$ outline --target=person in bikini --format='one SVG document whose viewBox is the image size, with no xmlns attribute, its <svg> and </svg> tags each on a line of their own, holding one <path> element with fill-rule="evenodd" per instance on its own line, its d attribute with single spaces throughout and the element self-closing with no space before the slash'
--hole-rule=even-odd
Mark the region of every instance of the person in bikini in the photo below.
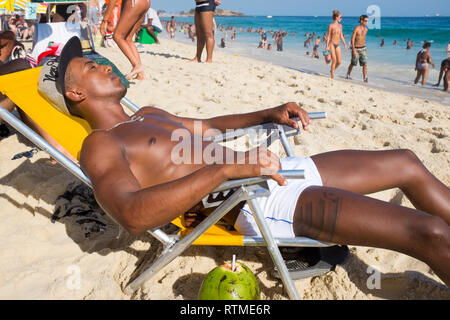
<svg viewBox="0 0 450 320">
<path fill-rule="evenodd" d="M 341 39 L 344 44 L 345 50 L 348 50 L 343 34 L 342 30 L 342 26 L 340 23 L 342 20 L 342 14 L 338 10 L 334 10 L 332 15 L 333 21 L 328 27 L 327 44 L 325 50 L 330 50 L 331 54 L 331 58 L 332 60 L 330 74 L 333 80 L 335 75 L 335 71 L 341 63 L 342 52 L 340 46 Z"/>
<path fill-rule="evenodd" d="M 202 138 L 230 130 L 271 122 L 298 128 L 299 124 L 291 118 L 298 117 L 303 128 L 307 130 L 310 125 L 308 113 L 293 102 L 250 113 L 219 116 L 208 119 L 196 119 L 176 116 L 157 107 L 143 107 L 131 117 L 125 113 L 120 103 L 127 90 L 110 66 L 98 64 L 82 56 L 81 44 L 74 38 L 67 43 L 59 58 L 52 59 L 43 66 L 41 79 L 46 79 L 48 75 L 56 75 L 54 81 L 38 82 L 41 95 L 53 97 L 52 104 L 62 112 L 84 118 L 94 130 L 83 142 L 80 159 L 81 168 L 91 180 L 96 199 L 105 212 L 133 235 L 138 235 L 149 229 L 162 226 L 194 207 L 207 216 L 208 210 L 202 207 L 201 200 L 225 181 L 263 175 L 270 177 L 268 181 L 271 194 L 257 200 L 275 237 L 303 236 L 337 244 L 376 247 L 398 251 L 424 261 L 446 284 L 450 285 L 450 189 L 429 172 L 416 155 L 411 150 L 393 150 L 373 151 L 351 150 L 334 151 L 303 158 L 297 157 L 280 158 L 263 147 L 241 153 Z M 258 236 L 259 231 L 247 205 L 243 202 L 227 214 L 226 221 L 243 235 Z M 413 205 L 414 209 L 375 199 L 364 195 L 392 188 L 400 188 Z M 280 170 L 305 170 L 305 180 L 289 180 L 278 174 Z"/>
<path fill-rule="evenodd" d="M 144 70 L 138 50 L 133 40 L 134 36 L 150 6 L 150 0 L 122 0 L 122 8 L 119 20 L 114 31 L 113 39 L 130 62 L 132 66 L 132 70 L 126 76 L 127 80 L 131 80 L 135 78 L 141 80 L 145 78 Z M 114 9 L 117 0 L 110 0 L 105 10 L 101 24 L 100 31 L 103 37 L 106 37 L 108 20 Z"/>
<path fill-rule="evenodd" d="M 422 86 L 426 85 L 426 81 L 428 76 L 429 70 L 429 64 L 431 64 L 434 69 L 435 65 L 432 60 L 431 55 L 429 51 L 430 46 L 431 48 L 431 43 L 427 42 L 425 42 L 423 46 L 423 48 L 417 55 L 415 67 L 416 72 L 417 70 L 417 75 L 414 81 L 414 84 L 417 84 L 419 81 L 421 77 L 422 79 L 422 83 L 421 81 Z"/>
<path fill-rule="evenodd" d="M 357 66 L 358 60 L 363 69 L 363 76 L 364 82 L 368 82 L 367 73 L 367 56 L 366 41 L 366 37 L 368 30 L 367 26 L 368 22 L 368 15 L 360 15 L 360 25 L 355 27 L 352 35 L 351 44 L 352 54 L 351 58 L 351 62 L 348 68 L 346 79 L 351 79 L 350 75 L 354 66 Z"/>
<path fill-rule="evenodd" d="M 212 63 L 213 52 L 215 43 L 213 32 L 213 19 L 215 10 L 217 6 L 221 4 L 221 0 L 196 0 L 196 5 L 194 19 L 195 26 L 197 37 L 197 47 L 196 54 L 194 58 L 189 61 L 194 62 L 201 62 L 201 58 L 203 50 L 206 45 L 206 51 L 207 55 L 206 62 L 208 63 Z"/>
</svg>

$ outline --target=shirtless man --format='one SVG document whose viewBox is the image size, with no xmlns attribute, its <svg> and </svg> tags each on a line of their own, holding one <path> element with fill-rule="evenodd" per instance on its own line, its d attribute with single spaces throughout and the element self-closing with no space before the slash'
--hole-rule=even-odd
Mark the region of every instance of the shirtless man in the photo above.
<svg viewBox="0 0 450 320">
<path fill-rule="evenodd" d="M 334 10 L 332 15 L 333 21 L 328 27 L 327 44 L 325 50 L 331 50 L 331 57 L 332 61 L 330 73 L 332 79 L 334 79 L 335 71 L 341 63 L 341 58 L 342 54 L 340 46 L 341 39 L 344 44 L 345 50 L 348 50 L 343 34 L 342 30 L 342 26 L 340 23 L 342 20 L 342 15 L 338 10 Z"/>
<path fill-rule="evenodd" d="M 149 229 L 165 225 L 199 203 L 201 199 L 227 180 L 245 178 L 263 174 L 272 177 L 268 180 L 272 195 L 258 199 L 274 236 L 279 237 L 305 236 L 338 244 L 358 245 L 384 248 L 404 253 L 426 262 L 446 284 L 450 285 L 450 189 L 431 174 L 412 151 L 406 150 L 374 151 L 344 150 L 315 155 L 310 158 L 279 158 L 265 149 L 260 149 L 257 161 L 249 162 L 251 152 L 235 152 L 220 145 L 204 141 L 202 137 L 218 134 L 217 130 L 235 129 L 270 122 L 299 127 L 292 117 L 299 117 L 303 128 L 308 129 L 310 122 L 308 114 L 295 103 L 288 103 L 273 108 L 245 114 L 220 116 L 203 120 L 179 117 L 154 107 L 144 107 L 131 117 L 124 112 L 119 102 L 127 90 L 118 77 L 112 73 L 111 67 L 98 65 L 89 59 L 82 58 L 81 44 L 74 45 L 70 39 L 59 59 L 50 60 L 43 68 L 41 79 L 57 74 L 56 80 L 38 84 L 43 95 L 65 92 L 66 100 L 61 96 L 52 103 L 62 112 L 80 116 L 87 120 L 94 131 L 84 140 L 79 164 L 92 182 L 95 196 L 104 211 L 132 234 L 137 235 Z M 227 218 L 244 235 L 255 235 L 259 233 L 252 215 L 246 213 L 248 206 L 240 204 Z M 363 195 L 396 187 L 400 188 L 417 209 L 413 209 L 374 199 Z M 278 173 L 279 169 L 305 169 L 305 180 L 287 180 Z M 197 151 L 214 153 L 215 162 L 204 158 L 194 160 Z M 187 141 L 186 153 L 174 152 L 180 143 Z M 245 160 L 237 164 L 234 160 L 240 157 Z M 174 137 L 174 130 L 181 134 Z"/>
<path fill-rule="evenodd" d="M 364 82 L 368 82 L 367 73 L 367 56 L 366 41 L 366 37 L 368 30 L 367 26 L 368 22 L 368 15 L 360 15 L 360 25 L 355 27 L 352 35 L 351 44 L 352 53 L 351 62 L 348 68 L 346 79 L 351 79 L 350 75 L 354 66 L 357 66 L 358 60 L 363 69 L 363 76 Z"/>
<path fill-rule="evenodd" d="M 415 84 L 417 84 L 422 76 L 422 83 L 421 81 L 422 86 L 426 85 L 426 81 L 428 76 L 429 70 L 429 64 L 431 64 L 434 69 L 435 65 L 432 60 L 431 55 L 429 52 L 429 48 L 431 47 L 431 43 L 427 42 L 425 42 L 423 46 L 423 48 L 417 55 L 415 67 L 416 72 L 417 70 L 417 75 L 414 81 Z"/>
</svg>

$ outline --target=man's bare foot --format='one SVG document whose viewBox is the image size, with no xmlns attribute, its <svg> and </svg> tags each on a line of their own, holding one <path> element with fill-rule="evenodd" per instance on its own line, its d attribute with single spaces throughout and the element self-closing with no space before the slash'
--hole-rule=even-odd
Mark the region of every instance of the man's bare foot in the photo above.
<svg viewBox="0 0 450 320">
<path fill-rule="evenodd" d="M 209 60 L 204 61 L 207 63 L 212 63 L 213 62 L 210 58 Z"/>
<path fill-rule="evenodd" d="M 197 57 L 193 57 L 195 58 L 189 60 L 189 62 L 201 62 Z"/>
</svg>

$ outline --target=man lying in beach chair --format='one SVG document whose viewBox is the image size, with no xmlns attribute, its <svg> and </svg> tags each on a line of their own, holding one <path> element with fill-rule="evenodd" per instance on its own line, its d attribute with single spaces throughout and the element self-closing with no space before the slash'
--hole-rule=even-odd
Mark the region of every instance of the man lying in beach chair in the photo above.
<svg viewBox="0 0 450 320">
<path fill-rule="evenodd" d="M 62 112 L 84 118 L 94 130 L 83 142 L 80 161 L 83 170 L 91 180 L 97 201 L 108 214 L 132 234 L 137 235 L 149 229 L 166 224 L 195 206 L 219 185 L 228 180 L 263 175 L 270 176 L 270 196 L 256 199 L 263 212 L 274 237 L 304 236 L 332 243 L 378 247 L 398 251 L 425 261 L 446 284 L 450 285 L 450 190 L 427 170 L 414 153 L 408 150 L 370 151 L 349 150 L 324 153 L 305 158 L 293 157 L 282 159 L 264 149 L 259 150 L 256 163 L 250 164 L 251 152 L 240 153 L 224 147 L 196 139 L 195 134 L 205 137 L 214 132 L 246 127 L 267 122 L 272 122 L 297 127 L 292 117 L 299 117 L 303 128 L 307 129 L 310 123 L 307 113 L 295 103 L 289 103 L 273 108 L 246 114 L 222 116 L 201 120 L 175 116 L 163 110 L 152 107 L 143 108 L 130 118 L 123 110 L 120 102 L 127 89 L 108 66 L 98 65 L 91 60 L 83 58 L 79 42 L 70 40 L 64 49 L 59 60 L 53 60 L 43 67 L 39 85 L 41 93 Z M 258 235 L 259 230 L 247 205 L 240 205 L 229 213 L 227 219 L 241 234 Z M 377 200 L 363 195 L 396 187 L 400 188 L 417 209 L 412 209 Z M 277 173 L 279 169 L 305 169 L 306 180 L 288 180 Z M 204 159 L 193 159 L 198 147 L 202 154 L 212 154 L 217 161 L 211 163 Z M 179 156 L 180 141 L 189 143 L 192 153 Z M 238 158 L 247 160 L 235 164 Z"/>
</svg>

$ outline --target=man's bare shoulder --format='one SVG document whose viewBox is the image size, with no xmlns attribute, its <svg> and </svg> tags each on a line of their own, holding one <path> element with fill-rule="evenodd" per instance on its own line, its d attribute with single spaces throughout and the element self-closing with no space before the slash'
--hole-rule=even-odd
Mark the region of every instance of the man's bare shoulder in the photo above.
<svg viewBox="0 0 450 320">
<path fill-rule="evenodd" d="M 89 169 L 94 165 L 97 169 L 100 166 L 107 166 L 109 161 L 105 161 L 120 157 L 123 157 L 122 146 L 121 142 L 115 135 L 108 131 L 104 130 L 97 130 L 99 131 L 94 131 L 84 140 L 81 151 L 80 156 L 80 164 L 83 169 L 90 171 Z"/>
<path fill-rule="evenodd" d="M 136 112 L 137 115 L 141 115 L 162 114 L 169 114 L 169 113 L 159 108 L 152 106 L 146 106 L 141 108 L 140 108 L 138 112 Z"/>
</svg>

